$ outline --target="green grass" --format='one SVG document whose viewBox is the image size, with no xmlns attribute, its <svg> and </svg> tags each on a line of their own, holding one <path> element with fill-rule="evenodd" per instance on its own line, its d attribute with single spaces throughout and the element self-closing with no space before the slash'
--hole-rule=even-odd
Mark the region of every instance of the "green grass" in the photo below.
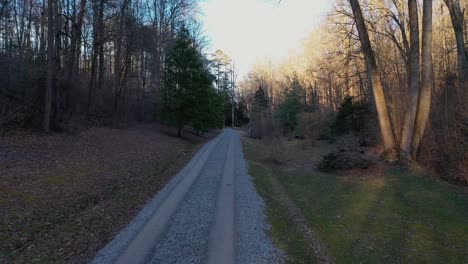
<svg viewBox="0 0 468 264">
<path fill-rule="evenodd" d="M 468 199 L 465 189 L 429 179 L 417 173 L 406 170 L 387 169 L 382 175 L 371 177 L 340 176 L 296 169 L 286 168 L 269 163 L 263 158 L 267 149 L 258 141 L 244 139 L 244 148 L 251 165 L 250 173 L 256 179 L 259 190 L 266 199 L 268 206 L 280 210 L 267 196 L 274 196 L 270 189 L 262 186 L 269 183 L 266 177 L 274 177 L 278 180 L 301 211 L 312 230 L 329 246 L 329 253 L 336 263 L 468 263 Z M 294 153 L 294 159 L 316 159 L 316 157 L 304 157 L 323 155 L 326 151 L 320 146 L 315 154 L 313 149 L 302 151 L 293 143 L 285 143 L 288 153 Z M 281 212 L 276 214 L 269 214 L 274 230 Z M 288 254 L 295 256 L 301 254 L 279 243 Z M 270 174 L 264 173 L 251 164 L 260 164 L 266 170 L 270 170 Z M 273 236 L 278 240 L 277 234 L 273 232 Z M 301 157 L 301 151 L 305 156 Z"/>
<path fill-rule="evenodd" d="M 267 203 L 267 216 L 271 224 L 271 228 L 270 232 L 274 240 L 275 244 L 288 253 L 287 263 L 313 263 L 314 256 L 308 249 L 308 245 L 305 239 L 296 229 L 291 223 L 286 212 L 286 208 L 282 206 L 281 202 L 272 190 L 271 173 L 271 169 L 251 160 L 249 163 L 249 171 L 251 175 L 254 175 L 254 180 L 257 190 Z"/>
</svg>

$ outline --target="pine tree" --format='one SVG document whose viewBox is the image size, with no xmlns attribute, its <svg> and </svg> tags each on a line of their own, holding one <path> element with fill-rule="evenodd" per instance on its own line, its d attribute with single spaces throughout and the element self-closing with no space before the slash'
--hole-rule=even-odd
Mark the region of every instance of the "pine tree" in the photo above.
<svg viewBox="0 0 468 264">
<path fill-rule="evenodd" d="M 284 100 L 279 106 L 278 112 L 276 113 L 276 117 L 280 120 L 283 127 L 283 133 L 294 130 L 298 124 L 298 119 L 297 117 L 300 111 L 302 110 L 303 106 L 299 92 L 301 91 L 292 86 L 292 88 L 284 93 Z"/>
<path fill-rule="evenodd" d="M 209 72 L 204 62 L 204 58 L 197 50 L 186 28 L 182 28 L 177 38 L 173 48 L 168 57 L 164 80 L 164 85 L 161 92 L 161 98 L 160 111 L 161 119 L 171 126 L 177 127 L 178 131 L 178 136 L 181 136 L 181 131 L 185 126 L 190 125 L 198 131 L 204 131 L 210 128 L 219 127 L 220 122 L 222 122 L 223 108 L 222 98 L 217 94 L 213 86 L 213 77 Z"/>
<path fill-rule="evenodd" d="M 265 110 L 267 109 L 268 105 L 268 99 L 263 88 L 261 87 L 259 87 L 255 93 L 254 98 L 253 107 L 252 112 L 262 115 Z"/>
</svg>

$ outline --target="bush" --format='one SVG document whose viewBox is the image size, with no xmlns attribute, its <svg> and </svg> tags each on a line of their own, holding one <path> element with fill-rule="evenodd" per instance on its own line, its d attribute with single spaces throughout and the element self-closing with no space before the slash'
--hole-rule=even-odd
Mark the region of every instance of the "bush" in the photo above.
<svg viewBox="0 0 468 264">
<path fill-rule="evenodd" d="M 323 157 L 323 158 L 318 167 L 319 171 L 327 172 L 337 170 L 356 169 L 354 168 L 362 169 L 366 169 L 375 163 L 370 159 L 370 158 L 358 152 L 340 152 L 336 153 L 331 153 Z"/>
<path fill-rule="evenodd" d="M 353 134 L 346 134 L 335 139 L 335 143 L 340 151 L 341 152 L 357 152 L 361 146 L 360 139 L 359 137 Z"/>
<path fill-rule="evenodd" d="M 447 93 L 447 101 L 443 101 L 442 109 L 433 109 L 431 113 L 430 125 L 421 145 L 419 161 L 431 168 L 440 175 L 441 179 L 461 184 L 468 185 L 468 110 L 468 101 L 454 94 Z M 438 103 L 441 103 L 437 97 L 433 99 Z"/>
<path fill-rule="evenodd" d="M 280 128 L 278 126 L 271 118 L 258 116 L 259 115 L 255 115 L 251 120 L 249 124 L 249 137 L 257 139 L 261 139 L 266 138 L 272 140 L 270 139 L 276 138 L 281 136 Z"/>
<path fill-rule="evenodd" d="M 285 144 L 286 138 L 276 137 L 269 140 L 268 145 L 268 158 L 267 156 L 268 161 L 272 162 L 275 164 L 280 164 L 284 163 L 287 159 L 288 155 L 288 151 Z"/>
<path fill-rule="evenodd" d="M 335 120 L 331 126 L 331 131 L 334 136 L 339 136 L 350 133 L 360 134 L 365 131 L 367 127 L 366 124 L 369 118 L 370 120 L 368 105 L 362 102 L 355 102 L 352 96 L 348 96 L 344 98 L 337 115 Z"/>
<path fill-rule="evenodd" d="M 324 113 L 317 111 L 315 112 L 301 112 L 298 116 L 298 125 L 294 133 L 296 137 L 307 139 L 316 140 L 330 139 L 331 133 L 330 126 L 334 119 L 334 112 L 328 112 Z"/>
</svg>

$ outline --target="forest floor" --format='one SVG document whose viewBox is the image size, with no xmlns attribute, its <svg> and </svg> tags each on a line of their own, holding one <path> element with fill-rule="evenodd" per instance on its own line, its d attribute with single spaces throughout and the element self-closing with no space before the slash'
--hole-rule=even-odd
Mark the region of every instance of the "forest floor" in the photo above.
<svg viewBox="0 0 468 264">
<path fill-rule="evenodd" d="M 125 129 L 95 128 L 71 134 L 66 133 L 46 135 L 22 132 L 4 132 L 0 137 L 0 242 L 0 263 L 82 263 L 87 261 L 132 219 L 141 208 L 189 160 L 202 143 L 214 135 L 210 133 L 200 138 L 186 131 L 182 138 L 176 138 L 176 131 L 156 124 L 134 125 Z"/>
<path fill-rule="evenodd" d="M 325 141 L 319 141 L 312 145 L 304 140 L 296 140 L 280 142 L 270 142 L 243 137 L 244 152 L 249 163 L 249 172 L 254 178 L 257 189 L 266 201 L 269 220 L 272 224 L 271 233 L 275 241 L 288 255 L 288 263 L 468 263 L 468 252 L 465 247 L 468 243 L 468 189 L 432 178 L 420 167 L 409 168 L 391 167 L 380 163 L 366 170 L 354 170 L 325 173 L 317 171 L 317 165 L 323 156 L 336 150 L 336 146 Z"/>
</svg>

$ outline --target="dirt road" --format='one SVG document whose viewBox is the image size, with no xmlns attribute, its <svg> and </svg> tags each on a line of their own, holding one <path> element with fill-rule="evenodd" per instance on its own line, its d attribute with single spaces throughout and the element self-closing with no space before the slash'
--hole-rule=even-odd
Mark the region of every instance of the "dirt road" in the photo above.
<svg viewBox="0 0 468 264">
<path fill-rule="evenodd" d="M 234 130 L 227 129 L 222 133 L 205 145 L 181 171 L 148 203 L 132 222 L 104 248 L 96 256 L 92 263 L 281 263 L 284 255 L 273 244 L 268 234 L 268 226 L 264 213 L 264 203 L 256 191 L 247 170 L 238 133 Z"/>
</svg>

